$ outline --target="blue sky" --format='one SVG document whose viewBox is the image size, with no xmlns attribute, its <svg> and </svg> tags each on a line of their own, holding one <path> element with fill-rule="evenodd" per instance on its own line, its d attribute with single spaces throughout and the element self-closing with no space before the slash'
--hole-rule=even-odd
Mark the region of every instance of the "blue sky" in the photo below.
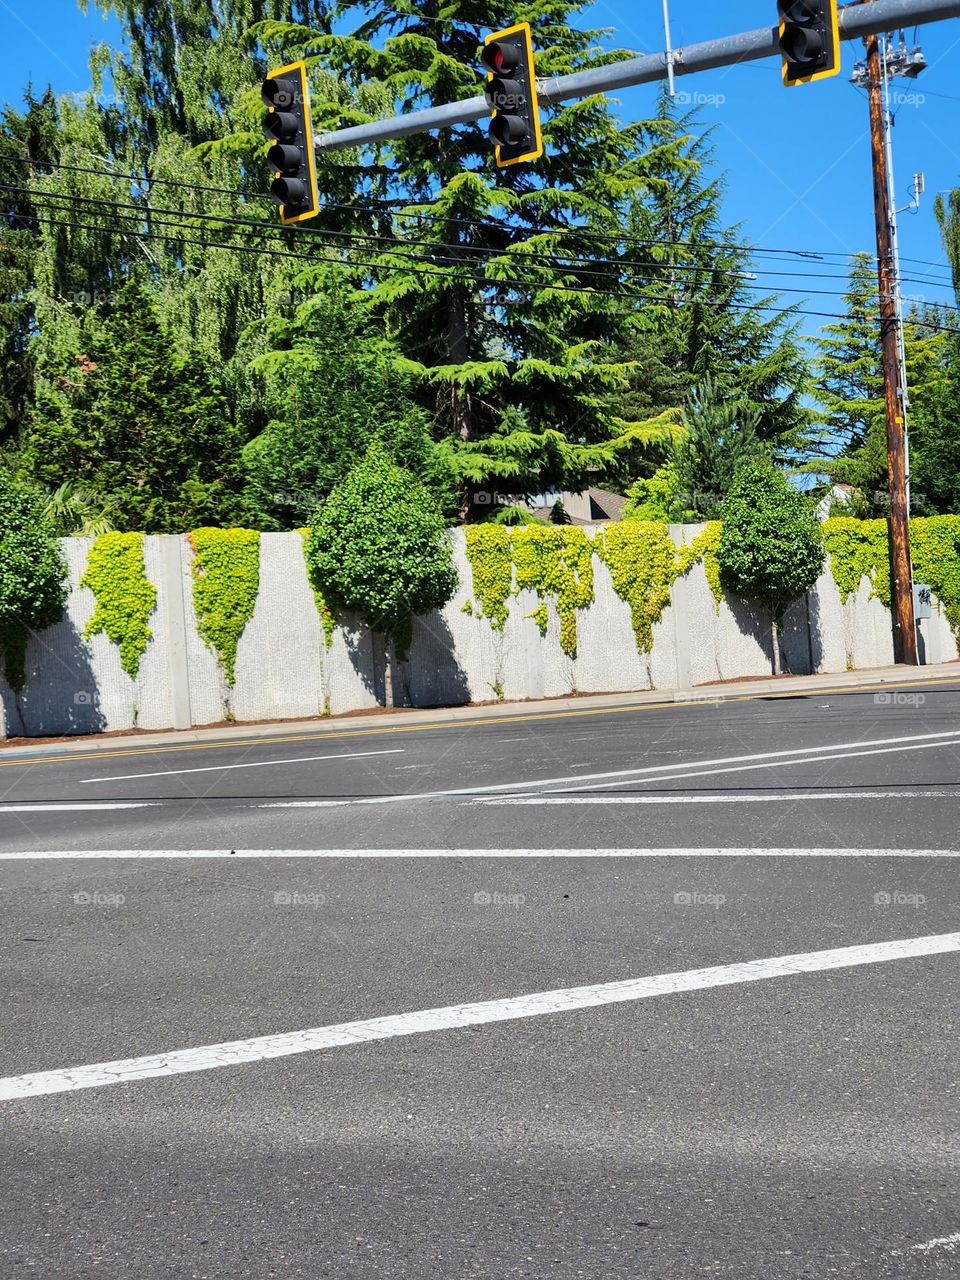
<svg viewBox="0 0 960 1280">
<path fill-rule="evenodd" d="M 677 89 L 700 102 L 703 123 L 713 125 L 717 164 L 727 175 L 726 220 L 743 222 L 747 236 L 757 245 L 838 254 L 874 249 L 868 118 L 865 94 L 848 83 L 854 61 L 861 56 L 862 45 L 844 44 L 844 73 L 835 79 L 787 91 L 781 84 L 778 62 L 769 60 L 681 79 Z M 930 67 L 918 80 L 897 82 L 902 99 L 896 115 L 895 157 L 899 205 L 907 205 L 913 173 L 924 172 L 927 191 L 920 212 L 901 217 L 905 294 L 921 298 L 953 300 L 932 206 L 935 193 L 960 183 L 960 87 L 955 69 L 960 58 L 960 20 L 923 27 L 918 34 Z M 49 82 L 58 93 L 80 92 L 88 86 L 87 56 L 91 45 L 101 39 L 116 40 L 117 27 L 94 12 L 84 15 L 72 0 L 36 0 L 29 5 L 0 0 L 0 100 L 17 100 L 28 77 L 39 90 Z M 775 0 L 671 0 L 673 38 L 676 46 L 773 23 Z M 598 0 L 588 15 L 597 25 L 611 28 L 613 43 L 642 52 L 663 48 L 661 6 L 658 0 Z M 641 87 L 618 94 L 625 117 L 649 115 L 656 89 Z M 810 311 L 835 311 L 838 298 L 810 296 L 806 306 Z M 797 270 L 836 272 L 837 257 L 824 267 L 800 259 Z M 837 281 L 809 281 L 808 288 L 839 289 Z M 798 282 L 785 277 L 768 282 L 786 288 Z M 819 322 L 809 318 L 803 327 L 813 330 Z M 810 157 L 802 168 L 798 157 Z"/>
</svg>

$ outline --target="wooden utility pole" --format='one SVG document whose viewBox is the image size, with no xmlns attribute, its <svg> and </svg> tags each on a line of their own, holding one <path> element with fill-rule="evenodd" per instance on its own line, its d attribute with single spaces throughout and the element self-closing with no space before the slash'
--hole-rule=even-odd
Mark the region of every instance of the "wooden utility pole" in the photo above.
<svg viewBox="0 0 960 1280">
<path fill-rule="evenodd" d="M 866 42 L 877 245 L 883 374 L 886 420 L 890 511 L 888 523 L 895 663 L 919 665 L 914 607 L 907 482 L 905 410 L 906 388 L 901 386 L 901 375 L 892 230 L 885 130 L 886 126 L 882 81 L 883 73 L 878 34 L 871 34 Z"/>
</svg>

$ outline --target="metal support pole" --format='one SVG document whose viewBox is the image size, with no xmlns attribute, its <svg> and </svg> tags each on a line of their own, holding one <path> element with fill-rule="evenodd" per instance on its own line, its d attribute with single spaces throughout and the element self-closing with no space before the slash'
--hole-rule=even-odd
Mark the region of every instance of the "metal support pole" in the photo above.
<svg viewBox="0 0 960 1280">
<path fill-rule="evenodd" d="M 674 54 L 673 50 L 669 12 L 669 0 L 663 0 L 663 13 L 665 37 L 665 51 L 668 91 L 671 98 L 675 96 Z"/>
<path fill-rule="evenodd" d="M 895 662 L 918 666 L 918 649 L 914 611 L 909 519 L 906 490 L 905 427 L 901 398 L 899 353 L 889 183 L 882 84 L 883 68 L 878 35 L 872 33 L 867 40 L 867 61 L 876 226 L 883 374 L 886 417 L 889 490 L 890 497 L 889 540 L 894 652 Z"/>
<path fill-rule="evenodd" d="M 686 75 L 779 55 L 779 36 L 777 27 L 767 27 L 696 44 L 672 52 L 672 65 L 666 52 L 638 57 L 588 71 L 541 81 L 537 84 L 541 102 L 547 105 L 667 79 L 670 64 L 675 75 Z M 318 153 L 363 146 L 478 121 L 490 115 L 491 109 L 483 96 L 321 135 L 314 142 Z M 874 0 L 870 3 L 849 4 L 840 10 L 841 39 L 850 40 L 906 26 L 916 26 L 960 16 L 960 0 Z"/>
</svg>

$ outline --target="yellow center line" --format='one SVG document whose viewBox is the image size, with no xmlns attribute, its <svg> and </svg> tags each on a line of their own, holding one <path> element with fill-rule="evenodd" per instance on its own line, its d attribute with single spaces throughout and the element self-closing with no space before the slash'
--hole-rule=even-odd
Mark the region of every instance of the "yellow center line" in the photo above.
<svg viewBox="0 0 960 1280">
<path fill-rule="evenodd" d="M 677 710 L 700 707 L 711 701 L 709 690 L 689 695 L 690 700 L 634 704 L 624 706 L 523 714 L 502 714 L 494 717 L 353 729 L 320 728 L 308 734 L 281 736 L 263 735 L 253 738 L 224 739 L 210 742 L 173 744 L 111 751 L 90 748 L 73 754 L 59 754 L 32 758 L 21 756 L 0 762 L 0 768 L 28 767 L 134 756 L 144 756 L 191 751 L 227 750 L 240 747 L 296 743 L 328 738 L 348 738 L 399 733 L 431 732 L 572 718 L 595 717 L 644 712 Z M 752 694 L 717 696 L 717 703 L 730 703 L 791 698 L 809 698 L 859 692 L 895 692 L 901 687 L 894 682 L 887 681 L 879 684 L 842 686 L 808 691 L 760 692 Z M 924 688 L 960 684 L 960 671 L 956 677 L 904 682 L 903 689 Z"/>
</svg>

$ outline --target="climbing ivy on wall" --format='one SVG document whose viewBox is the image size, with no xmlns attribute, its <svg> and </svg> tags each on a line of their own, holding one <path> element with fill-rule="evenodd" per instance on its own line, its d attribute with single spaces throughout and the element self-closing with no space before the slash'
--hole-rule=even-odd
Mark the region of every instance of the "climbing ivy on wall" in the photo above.
<svg viewBox="0 0 960 1280">
<path fill-rule="evenodd" d="M 236 657 L 239 641 L 254 612 L 259 588 L 259 533 L 248 530 L 203 528 L 190 533 L 189 540 L 194 552 L 193 571 L 194 580 L 193 595 L 198 631 L 207 645 L 216 655 L 230 687 L 234 685 Z"/>
<path fill-rule="evenodd" d="M 92 591 L 96 601 L 95 610 L 84 631 L 85 638 L 104 632 L 110 641 L 119 647 L 122 669 L 133 679 L 137 678 L 142 657 L 152 636 L 148 621 L 156 606 L 157 591 L 146 575 L 144 556 L 144 534 L 109 532 L 97 538 L 90 549 L 85 571 L 79 583 Z"/>
<path fill-rule="evenodd" d="M 870 582 L 871 593 L 890 608 L 891 596 L 887 523 L 883 520 L 858 520 L 847 517 L 838 517 L 824 522 L 824 540 L 830 559 L 831 571 L 844 603 L 857 591 L 863 578 Z M 915 580 L 930 586 L 940 602 L 954 634 L 960 639 L 960 516 L 944 515 L 911 520 L 911 540 Z"/>
<path fill-rule="evenodd" d="M 466 553 L 471 566 L 476 604 L 469 603 L 472 615 L 486 618 L 495 630 L 503 630 L 509 615 L 507 603 L 513 589 L 513 565 L 511 532 L 507 527 L 489 524 L 466 527 Z"/>
<path fill-rule="evenodd" d="M 594 598 L 592 543 L 583 529 L 575 527 L 526 526 L 514 529 L 492 525 L 469 526 L 466 531 L 467 555 L 471 565 L 476 603 L 469 602 L 468 612 L 486 618 L 496 630 L 502 630 L 509 615 L 508 600 L 524 589 L 535 590 L 541 601 L 531 614 L 542 635 L 546 635 L 549 619 L 549 602 L 554 601 L 560 620 L 560 643 L 564 652 L 573 657 L 577 649 L 577 610 L 589 607 Z"/>
<path fill-rule="evenodd" d="M 573 657 L 577 647 L 577 611 L 594 603 L 593 553 L 597 554 L 610 570 L 615 591 L 630 605 L 634 631 L 640 651 L 649 652 L 653 642 L 652 628 L 669 602 L 672 583 L 701 559 L 704 563 L 708 581 L 718 605 L 722 598 L 716 552 L 720 534 L 719 522 L 708 525 L 689 547 L 676 548 L 664 523 L 631 520 L 603 527 L 592 540 L 583 528 L 527 526 L 513 530 L 491 525 L 471 526 L 466 531 L 467 554 L 472 570 L 476 604 L 468 600 L 463 611 L 486 618 L 495 629 L 502 630 L 509 615 L 508 599 L 526 587 L 540 595 L 540 602 L 530 615 L 545 636 L 549 619 L 548 600 L 554 600 L 561 620 L 560 640 L 564 651 Z"/>
<path fill-rule="evenodd" d="M 591 541 L 582 528 L 525 526 L 515 529 L 510 535 L 516 576 L 517 591 L 530 588 L 538 594 L 540 603 L 533 615 L 542 635 L 546 634 L 548 615 L 547 603 L 551 598 L 555 601 L 560 621 L 560 641 L 563 652 L 574 657 L 577 649 L 577 610 L 589 607 L 594 598 L 594 584 Z"/>
<path fill-rule="evenodd" d="M 863 578 L 869 580 L 872 596 L 878 597 L 889 607 L 891 601 L 890 592 L 887 525 L 885 520 L 859 520 L 848 517 L 839 517 L 826 520 L 823 525 L 824 541 L 829 557 L 831 572 L 844 603 L 857 591 Z M 917 522 L 911 522 L 914 530 Z"/>
<path fill-rule="evenodd" d="M 335 615 L 327 604 L 317 580 L 309 557 L 305 555 L 305 564 L 308 581 L 312 591 L 324 634 L 326 647 L 331 648 L 336 627 Z M 310 532 L 309 528 L 299 530 L 303 546 L 305 551 Z"/>
</svg>

